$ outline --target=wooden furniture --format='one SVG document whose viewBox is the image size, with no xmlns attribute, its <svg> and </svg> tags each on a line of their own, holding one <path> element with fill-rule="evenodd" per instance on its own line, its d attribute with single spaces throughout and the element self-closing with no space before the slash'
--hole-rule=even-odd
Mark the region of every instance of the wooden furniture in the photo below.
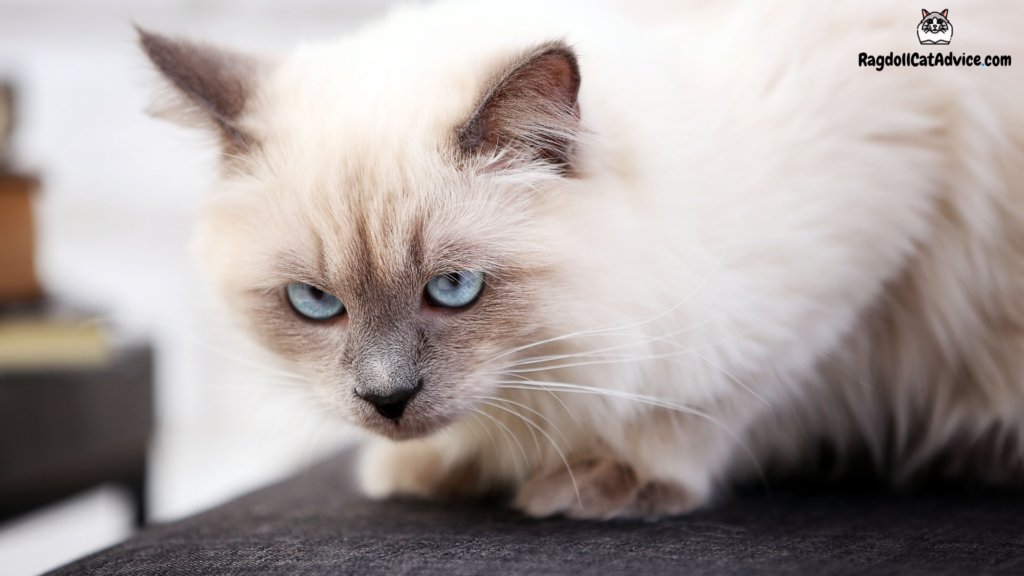
<svg viewBox="0 0 1024 576">
<path fill-rule="evenodd" d="M 38 299 L 43 295 L 34 268 L 34 225 L 32 215 L 32 197 L 38 186 L 38 181 L 33 178 L 0 172 L 0 302 Z"/>
</svg>

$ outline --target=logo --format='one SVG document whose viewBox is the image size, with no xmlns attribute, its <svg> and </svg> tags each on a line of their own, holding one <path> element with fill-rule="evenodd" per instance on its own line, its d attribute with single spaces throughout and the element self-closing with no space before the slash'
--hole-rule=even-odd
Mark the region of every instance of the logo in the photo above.
<svg viewBox="0 0 1024 576">
<path fill-rule="evenodd" d="M 958 56 L 950 51 L 944 54 L 940 52 L 926 53 L 922 54 L 917 52 L 896 54 L 892 50 L 888 55 L 882 54 L 875 55 L 862 52 L 858 54 L 858 67 L 871 67 L 880 72 L 889 67 L 1007 67 L 1012 65 L 1011 55 L 980 55 L 963 53 Z M 954 30 L 948 19 L 948 8 L 940 12 L 930 12 L 922 10 L 923 17 L 917 27 L 917 34 L 921 45 L 949 45 Z"/>
<path fill-rule="evenodd" d="M 929 13 L 926 9 L 922 9 L 922 13 L 923 17 L 917 27 L 917 34 L 920 44 L 925 45 L 949 45 L 953 32 L 953 28 L 947 17 L 948 13 L 948 8 L 940 12 L 933 12 Z"/>
</svg>

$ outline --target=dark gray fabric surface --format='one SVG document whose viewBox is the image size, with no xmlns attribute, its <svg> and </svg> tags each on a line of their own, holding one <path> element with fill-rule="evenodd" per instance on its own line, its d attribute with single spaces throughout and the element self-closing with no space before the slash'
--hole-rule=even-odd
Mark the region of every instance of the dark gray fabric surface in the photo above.
<svg viewBox="0 0 1024 576">
<path fill-rule="evenodd" d="M 655 522 L 631 521 L 593 522 L 529 519 L 501 507 L 475 503 L 442 504 L 408 500 L 371 503 L 354 492 L 351 479 L 352 456 L 346 453 L 290 480 L 189 519 L 147 529 L 126 542 L 51 573 L 56 575 L 357 574 L 630 574 L 922 574 L 1024 574 L 1024 498 L 1019 494 L 936 488 L 912 495 L 839 486 L 780 489 L 769 495 L 752 493 L 729 500 L 710 510 Z"/>
</svg>

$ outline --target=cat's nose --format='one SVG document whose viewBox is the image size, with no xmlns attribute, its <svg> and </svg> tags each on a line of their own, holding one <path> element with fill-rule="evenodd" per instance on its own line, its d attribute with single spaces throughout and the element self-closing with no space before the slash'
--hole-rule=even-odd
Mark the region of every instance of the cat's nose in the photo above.
<svg viewBox="0 0 1024 576">
<path fill-rule="evenodd" d="M 378 413 L 391 420 L 398 420 L 402 415 L 408 402 L 419 392 L 424 382 L 420 379 L 397 388 L 390 389 L 387 394 L 376 393 L 378 391 L 356 389 L 356 394 L 361 398 L 374 406 Z"/>
</svg>

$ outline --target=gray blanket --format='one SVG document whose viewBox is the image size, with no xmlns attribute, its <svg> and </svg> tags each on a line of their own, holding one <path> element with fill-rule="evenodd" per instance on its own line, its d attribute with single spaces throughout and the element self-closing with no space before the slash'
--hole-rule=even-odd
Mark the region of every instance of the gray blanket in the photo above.
<svg viewBox="0 0 1024 576">
<path fill-rule="evenodd" d="M 823 485 L 751 492 L 725 502 L 712 510 L 655 522 L 633 521 L 592 522 L 529 519 L 500 506 L 481 503 L 435 503 L 407 500 L 371 502 L 358 495 L 352 486 L 352 454 L 343 454 L 289 480 L 197 516 L 169 524 L 149 527 L 128 541 L 52 572 L 58 575 L 146 575 L 269 574 L 294 575 L 379 574 L 499 575 L 504 574 L 673 574 L 835 574 L 1024 574 L 1024 495 L 947 487 L 926 489 L 913 494 L 898 494 L 876 487 Z"/>
</svg>

